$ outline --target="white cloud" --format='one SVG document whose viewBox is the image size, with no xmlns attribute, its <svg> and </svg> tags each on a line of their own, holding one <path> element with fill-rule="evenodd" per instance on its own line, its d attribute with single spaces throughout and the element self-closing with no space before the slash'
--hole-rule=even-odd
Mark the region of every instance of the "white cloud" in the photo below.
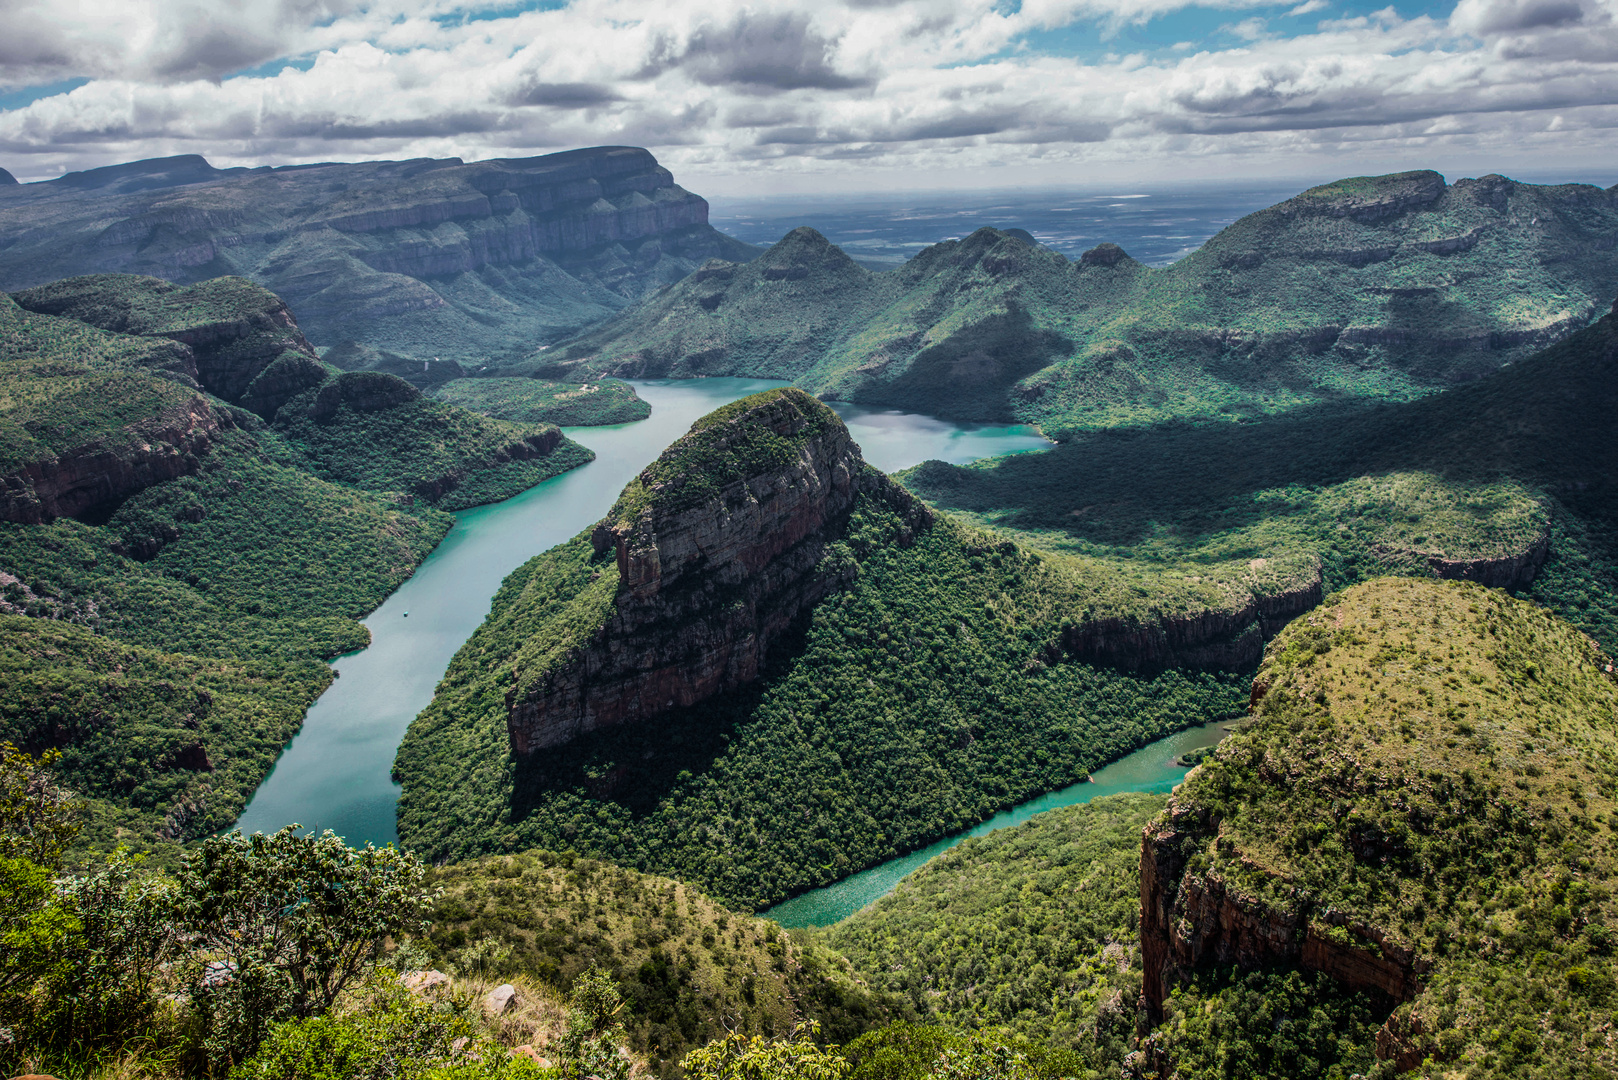
<svg viewBox="0 0 1618 1080">
<path fill-rule="evenodd" d="M 1169 164 L 1190 155 L 1302 160 L 1429 151 L 1541 155 L 1546 137 L 1594 159 L 1618 106 L 1618 44 L 1609 0 L 1461 0 L 1450 19 L 1403 18 L 1391 7 L 1373 15 L 1325 21 L 1309 33 L 1283 39 L 1258 16 L 1232 23 L 1242 47 L 1216 50 L 1194 44 L 1088 62 L 1019 46 L 1027 34 L 1087 18 L 1108 27 L 1182 5 L 1185 0 L 1027 0 L 1015 13 L 993 0 L 576 0 L 557 10 L 516 13 L 490 0 L 482 20 L 446 0 L 134 0 L 79 4 L 70 19 L 33 0 L 1 0 L 0 83 L 12 87 L 77 76 L 91 83 L 0 115 L 0 164 L 26 179 L 139 157 L 195 151 L 220 164 L 421 156 L 514 156 L 606 142 L 647 145 L 680 174 L 903 171 L 926 178 L 945 170 L 1114 162 Z M 296 55 L 314 62 L 265 77 L 229 77 L 233 71 Z M 1327 0 L 1308 0 L 1287 14 L 1322 12 Z M 1238 11 L 1258 4 L 1223 0 L 1214 6 Z"/>
</svg>

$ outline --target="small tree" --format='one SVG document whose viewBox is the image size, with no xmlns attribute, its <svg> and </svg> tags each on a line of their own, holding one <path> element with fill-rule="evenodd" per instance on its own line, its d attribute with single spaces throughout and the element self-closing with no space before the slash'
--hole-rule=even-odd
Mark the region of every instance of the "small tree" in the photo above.
<svg viewBox="0 0 1618 1080">
<path fill-rule="evenodd" d="M 78 832 L 78 804 L 51 779 L 49 769 L 59 755 L 49 751 L 36 760 L 9 743 L 0 744 L 0 1063 L 8 1066 L 7 1049 L 18 1046 L 35 1006 L 34 991 L 41 983 L 64 969 L 62 943 L 78 928 L 75 918 L 58 898 L 53 879 L 64 852 Z"/>
<path fill-rule="evenodd" d="M 609 975 L 593 965 L 576 979 L 570 998 L 566 1029 L 556 1049 L 562 1080 L 628 1080 L 630 1063 L 621 1050 L 624 1032 L 619 1016 L 624 1006 L 618 987 Z"/>
<path fill-rule="evenodd" d="M 61 965 L 48 981 L 41 1027 L 49 1043 L 59 1046 L 71 1045 L 81 1049 L 98 1046 L 115 1048 L 152 1019 L 155 1002 L 151 987 L 161 964 L 171 958 L 175 942 L 172 918 L 175 902 L 173 882 L 140 869 L 140 858 L 119 847 L 102 865 L 83 876 L 57 882 L 61 904 L 74 921 L 74 930 L 61 943 Z"/>
<path fill-rule="evenodd" d="M 79 834 L 82 804 L 55 783 L 51 770 L 61 755 L 59 751 L 46 751 L 37 760 L 7 741 L 0 744 L 0 857 L 25 859 L 39 866 L 54 869 L 60 865 L 64 853 Z"/>
<path fill-rule="evenodd" d="M 818 1024 L 810 1021 L 795 1027 L 789 1038 L 771 1040 L 734 1033 L 689 1053 L 681 1063 L 690 1080 L 843 1080 L 851 1070 L 850 1063 L 837 1051 L 821 1049 L 812 1039 L 818 1032 Z"/>
<path fill-rule="evenodd" d="M 234 833 L 206 840 L 186 856 L 177 883 L 176 919 L 194 951 L 187 976 L 205 1028 L 203 1047 L 214 1061 L 240 1062 L 258 1046 L 270 1022 L 321 1015 L 376 955 L 387 936 L 419 932 L 431 900 L 422 887 L 427 868 L 419 859 L 390 847 L 351 849 L 329 831 L 318 837 L 300 835 L 296 824 L 271 835 Z"/>
</svg>

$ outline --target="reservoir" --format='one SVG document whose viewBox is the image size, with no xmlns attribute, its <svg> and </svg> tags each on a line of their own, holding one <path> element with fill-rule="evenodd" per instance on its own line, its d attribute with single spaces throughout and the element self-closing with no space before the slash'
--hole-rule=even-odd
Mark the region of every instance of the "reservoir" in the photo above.
<svg viewBox="0 0 1618 1080">
<path fill-rule="evenodd" d="M 963 840 L 1022 824 L 1041 812 L 1091 801 L 1098 797 L 1128 792 L 1169 793 L 1189 771 L 1175 764 L 1177 759 L 1188 751 L 1217 744 L 1231 721 L 1225 720 L 1190 728 L 1147 745 L 1094 773 L 1092 779 L 1050 792 L 992 816 L 971 829 L 937 841 L 931 845 L 784 902 L 760 914 L 787 927 L 823 926 L 838 922 L 892 891 L 903 877 Z"/>
<path fill-rule="evenodd" d="M 637 392 L 653 406 L 650 418 L 630 424 L 566 429 L 568 435 L 597 453 L 593 462 L 547 481 L 505 502 L 461 512 L 450 532 L 407 581 L 364 621 L 373 636 L 369 647 L 334 662 L 339 677 L 309 711 L 305 723 L 248 804 L 236 826 L 245 832 L 270 832 L 293 823 L 317 831 L 329 828 L 353 844 L 394 842 L 398 789 L 390 776 L 395 753 L 409 723 L 428 704 L 453 655 L 483 621 L 501 581 L 527 559 L 571 538 L 605 516 L 625 484 L 700 417 L 731 401 L 784 383 L 736 378 L 635 381 Z M 835 404 L 869 463 L 887 472 L 934 458 L 961 464 L 984 457 L 1045 448 L 1051 444 L 1026 427 L 962 427 L 926 416 Z"/>
</svg>

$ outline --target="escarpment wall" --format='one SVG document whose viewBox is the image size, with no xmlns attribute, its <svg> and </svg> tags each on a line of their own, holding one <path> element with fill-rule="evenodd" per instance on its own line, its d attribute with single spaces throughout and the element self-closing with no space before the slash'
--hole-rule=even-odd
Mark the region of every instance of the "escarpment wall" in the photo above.
<svg viewBox="0 0 1618 1080">
<path fill-rule="evenodd" d="M 1324 582 L 1318 562 L 1305 573 L 1270 590 L 1258 590 L 1227 608 L 1209 608 L 1153 618 L 1104 618 L 1088 620 L 1063 632 L 1062 649 L 1073 658 L 1135 670 L 1174 667 L 1237 669 L 1252 667 L 1262 658 L 1265 643 L 1293 618 L 1321 603 Z"/>
<path fill-rule="evenodd" d="M 0 519 L 29 524 L 45 523 L 60 517 L 76 517 L 98 506 L 123 499 L 151 485 L 194 472 L 220 433 L 220 423 L 204 398 L 195 397 L 180 407 L 171 408 L 132 429 L 85 444 L 52 457 L 29 462 L 0 479 Z"/>
<path fill-rule="evenodd" d="M 905 521 L 902 544 L 932 522 L 924 504 L 864 464 L 844 425 L 838 422 L 801 444 L 791 465 L 738 479 L 693 505 L 673 510 L 654 487 L 649 506 L 630 522 L 598 524 L 592 537 L 598 555 L 613 551 L 621 578 L 614 608 L 607 622 L 568 661 L 534 678 L 518 671 L 518 682 L 508 698 L 508 725 L 513 752 L 522 755 L 618 724 L 644 722 L 671 708 L 690 705 L 758 678 L 772 644 L 811 606 L 850 583 L 851 568 L 822 566 L 828 546 L 838 540 L 857 499 L 864 493 L 888 503 Z M 808 419 L 791 402 L 775 398 L 735 422 L 767 425 L 787 439 L 800 433 Z"/>
<path fill-rule="evenodd" d="M 1140 880 L 1143 993 L 1155 1023 L 1162 1016 L 1162 1005 L 1175 987 L 1183 984 L 1198 965 L 1207 962 L 1251 968 L 1276 964 L 1323 972 L 1353 989 L 1376 989 L 1401 1002 L 1420 993 L 1424 965 L 1407 950 L 1387 940 L 1377 928 L 1357 923 L 1336 912 L 1299 898 L 1281 908 L 1244 893 L 1213 871 L 1187 872 L 1191 858 L 1216 842 L 1217 830 L 1198 808 L 1186 806 L 1177 799 L 1143 833 Z"/>
</svg>

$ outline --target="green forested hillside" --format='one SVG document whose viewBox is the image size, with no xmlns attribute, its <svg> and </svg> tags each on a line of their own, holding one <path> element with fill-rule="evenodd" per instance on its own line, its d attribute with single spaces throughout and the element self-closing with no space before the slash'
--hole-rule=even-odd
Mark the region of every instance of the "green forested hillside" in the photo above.
<svg viewBox="0 0 1618 1080">
<path fill-rule="evenodd" d="M 549 423 L 563 426 L 617 424 L 643 419 L 650 414 L 650 405 L 639 397 L 632 386 L 618 380 L 603 380 L 593 383 L 561 383 L 540 379 L 500 378 L 460 379 L 443 385 L 432 394 L 435 398 L 496 419 L 527 423 Z"/>
<path fill-rule="evenodd" d="M 549 846 L 681 878 L 730 903 L 754 908 L 838 878 L 973 823 L 999 808 L 1082 777 L 1086 771 L 1163 734 L 1232 713 L 1245 698 L 1244 680 L 1236 676 L 1154 669 L 1133 674 L 1068 659 L 1062 637 L 1079 619 L 1124 614 L 1151 598 L 1123 573 L 1086 574 L 944 518 L 903 543 L 910 529 L 890 504 L 862 495 L 816 572 L 850 576 L 849 588 L 826 601 L 771 657 L 761 680 L 694 705 L 663 712 L 654 724 L 626 724 L 514 761 L 506 723 L 512 699 L 590 637 L 621 587 L 614 558 L 594 553 L 588 534 L 528 562 L 503 583 L 486 621 L 456 656 L 431 706 L 412 723 L 394 767 L 404 786 L 399 819 L 403 842 L 438 859 Z M 636 519 L 657 499 L 688 500 L 776 451 L 765 431 L 759 451 L 716 465 L 703 456 L 715 426 L 749 414 L 740 402 L 701 421 L 625 491 L 620 518 Z M 1193 610 L 1254 605 L 1253 583 L 1232 582 L 1228 590 L 1188 583 L 1184 596 Z M 842 426 L 830 410 L 816 404 L 825 425 Z M 675 478 L 670 461 L 691 466 Z"/>
<path fill-rule="evenodd" d="M 1160 795 L 1130 793 L 1041 814 L 1021 826 L 965 841 L 905 878 L 892 894 L 817 935 L 849 960 L 871 986 L 907 996 L 922 1018 L 957 1029 L 1009 1029 L 1033 1042 L 1080 1052 L 1088 1068 L 1115 1072 L 1131 1047 L 1141 980 L 1138 942 L 1140 831 L 1167 801 Z"/>
<path fill-rule="evenodd" d="M 332 675 L 321 662 L 367 643 L 360 619 L 406 579 L 452 523 L 430 504 L 457 506 L 504 498 L 589 457 L 555 429 L 496 421 L 421 397 L 413 387 L 387 375 L 335 375 L 317 363 L 279 299 L 246 281 L 210 282 L 184 289 L 150 279 L 101 274 L 0 298 L 0 613 L 8 618 L 9 676 L 0 686 L 0 738 L 33 753 L 61 748 L 61 779 L 88 800 L 91 820 L 83 839 L 94 846 L 125 838 L 139 845 L 193 839 L 229 825 Z M 240 401 L 282 401 L 276 428 L 219 397 L 232 385 Z"/>
<path fill-rule="evenodd" d="M 961 467 L 931 461 L 903 475 L 906 485 L 937 505 L 1046 548 L 1102 560 L 1122 559 L 1169 577 L 1199 574 L 1230 559 L 1310 554 L 1323 564 L 1328 587 L 1340 587 L 1389 570 L 1473 576 L 1500 585 L 1514 584 L 1512 559 L 1542 542 L 1546 560 L 1528 590 L 1610 648 L 1618 648 L 1618 410 L 1618 315 L 1610 314 L 1568 340 L 1486 378 L 1410 404 L 1322 407 L 1250 424 L 1197 426 L 1166 424 L 1134 432 L 1081 435 L 1046 454 L 1010 457 Z"/>
<path fill-rule="evenodd" d="M 1301 961 L 1389 981 L 1414 980 L 1413 999 L 1399 1005 L 1376 1044 L 1380 1055 L 1426 1076 L 1610 1076 L 1618 1061 L 1603 1034 L 1612 1023 L 1615 843 L 1610 835 L 1618 780 L 1618 694 L 1609 659 L 1585 636 L 1541 608 L 1470 583 L 1383 580 L 1354 587 L 1292 626 L 1273 643 L 1255 684 L 1255 719 L 1193 773 L 1146 835 L 1156 883 L 1141 896 L 1161 935 L 1164 918 L 1181 919 L 1189 955 L 1208 957 L 1195 971 L 1161 949 L 1147 948 L 1149 997 L 1154 956 L 1170 999 L 1151 1048 L 1200 1077 L 1234 1052 L 1259 1054 L 1272 1033 L 1237 1016 L 1245 984 L 1229 966 L 1296 966 L 1304 936 L 1324 943 Z M 1248 918 L 1274 927 L 1264 936 L 1215 944 L 1220 931 L 1197 913 L 1227 896 Z M 1364 1027 L 1340 1049 L 1368 1063 L 1372 1028 Z M 1249 1075 L 1292 1075 L 1279 1060 Z"/>
<path fill-rule="evenodd" d="M 522 368 L 551 376 L 732 374 L 787 378 L 823 396 L 916 409 L 968 420 L 1017 419 L 1038 423 L 1055 438 L 1098 428 L 1144 426 L 1175 418 L 1235 420 L 1348 398 L 1409 399 L 1498 369 L 1584 326 L 1618 291 L 1618 204 L 1613 191 L 1583 185 L 1535 186 L 1493 176 L 1447 184 L 1434 172 L 1348 179 L 1313 189 L 1235 223 L 1168 269 L 1147 269 L 1113 245 L 1103 244 L 1075 262 L 990 228 L 928 249 L 891 273 L 869 274 L 811 230 L 797 229 L 763 257 L 744 265 L 713 263 L 562 347 L 534 357 Z"/>
</svg>

